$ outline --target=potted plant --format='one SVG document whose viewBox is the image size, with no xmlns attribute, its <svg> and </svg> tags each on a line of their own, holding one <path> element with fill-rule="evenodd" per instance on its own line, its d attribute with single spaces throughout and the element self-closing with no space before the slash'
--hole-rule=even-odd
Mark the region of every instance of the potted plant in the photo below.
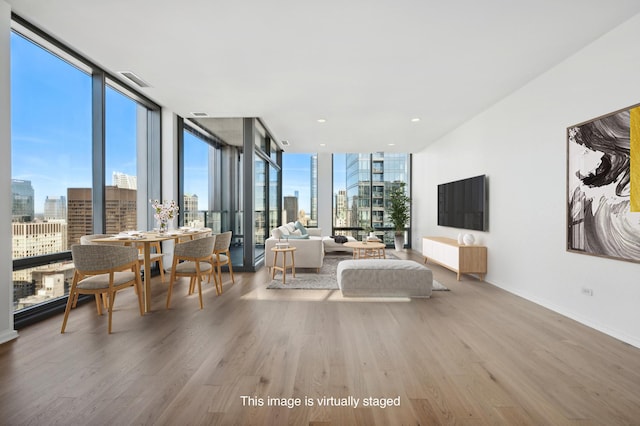
<svg viewBox="0 0 640 426">
<path fill-rule="evenodd" d="M 389 211 L 389 219 L 393 226 L 395 234 L 394 241 L 396 250 L 399 251 L 404 248 L 404 231 L 406 223 L 409 219 L 410 207 L 409 203 L 410 199 L 405 190 L 406 183 L 400 182 L 390 191 L 389 200 L 390 198 Z"/>
</svg>

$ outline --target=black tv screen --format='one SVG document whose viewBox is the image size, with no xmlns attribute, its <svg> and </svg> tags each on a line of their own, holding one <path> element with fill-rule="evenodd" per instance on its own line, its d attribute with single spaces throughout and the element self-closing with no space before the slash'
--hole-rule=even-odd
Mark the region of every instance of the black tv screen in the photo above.
<svg viewBox="0 0 640 426">
<path fill-rule="evenodd" d="M 486 231 L 488 227 L 487 214 L 487 198 L 486 175 L 478 176 L 438 185 L 438 225 L 443 226 L 482 231 Z"/>
</svg>

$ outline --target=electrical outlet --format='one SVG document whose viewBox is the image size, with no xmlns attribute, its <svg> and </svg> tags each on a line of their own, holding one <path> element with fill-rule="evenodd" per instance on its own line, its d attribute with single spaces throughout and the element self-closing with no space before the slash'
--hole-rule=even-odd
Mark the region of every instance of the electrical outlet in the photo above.
<svg viewBox="0 0 640 426">
<path fill-rule="evenodd" d="M 584 286 L 581 290 L 582 294 L 585 295 L 589 296 L 593 296 L 593 289 L 585 287 Z"/>
</svg>

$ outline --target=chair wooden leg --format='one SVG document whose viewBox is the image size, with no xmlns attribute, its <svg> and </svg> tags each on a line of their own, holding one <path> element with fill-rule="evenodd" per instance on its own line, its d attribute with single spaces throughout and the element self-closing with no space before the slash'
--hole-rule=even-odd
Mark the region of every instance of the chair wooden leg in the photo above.
<svg viewBox="0 0 640 426">
<path fill-rule="evenodd" d="M 195 290 L 195 277 L 190 277 L 189 289 L 188 294 L 189 295 L 193 294 Z"/>
<path fill-rule="evenodd" d="M 140 312 L 140 315 L 143 316 L 144 314 L 144 310 L 142 294 L 142 284 L 141 279 L 139 273 L 136 277 L 136 279 L 134 287 L 136 289 L 138 300 Z"/>
<path fill-rule="evenodd" d="M 108 319 L 108 334 L 112 334 L 112 317 L 113 307 L 115 299 L 115 292 L 110 292 L 109 294 L 109 298 Z"/>
<path fill-rule="evenodd" d="M 176 278 L 175 276 L 175 272 L 176 262 L 174 261 L 171 273 L 168 291 L 167 294 L 166 308 L 169 309 L 170 305 L 172 290 Z"/>
<path fill-rule="evenodd" d="M 164 270 L 163 263 L 162 259 L 160 258 L 157 263 L 160 270 L 161 280 L 161 282 L 165 283 L 165 274 Z"/>
<path fill-rule="evenodd" d="M 232 283 L 235 283 L 235 280 L 232 265 L 230 261 L 229 260 L 228 266 L 232 281 Z"/>
<path fill-rule="evenodd" d="M 232 266 L 231 259 L 230 251 L 228 249 L 227 252 L 228 266 L 231 277 L 232 283 L 235 283 L 234 275 Z"/>
<path fill-rule="evenodd" d="M 93 296 L 95 296 L 96 306 L 98 314 L 99 315 L 101 316 L 103 312 L 102 313 L 103 296 L 105 296 L 97 293 Z"/>
<path fill-rule="evenodd" d="M 202 288 L 201 286 L 202 276 L 200 269 L 198 265 L 198 262 L 196 262 L 196 276 L 191 279 L 195 278 L 197 281 L 198 290 L 199 302 L 200 309 L 203 309 Z"/>
<path fill-rule="evenodd" d="M 69 294 L 68 299 L 66 306 L 62 325 L 61 329 L 61 333 L 64 333 L 65 331 L 66 326 L 69 314 L 70 311 L 73 304 L 74 298 L 76 294 L 76 285 L 75 278 L 73 284 L 72 282 L 72 287 Z"/>
<path fill-rule="evenodd" d="M 223 291 L 222 280 L 221 264 L 218 261 L 217 266 L 217 268 L 218 282 L 220 286 L 220 293 L 221 295 Z"/>
<path fill-rule="evenodd" d="M 212 267 L 210 276 L 212 275 L 214 279 L 214 283 L 216 291 L 216 294 L 219 295 L 221 294 L 221 284 L 217 278 L 216 269 L 215 267 Z"/>
</svg>

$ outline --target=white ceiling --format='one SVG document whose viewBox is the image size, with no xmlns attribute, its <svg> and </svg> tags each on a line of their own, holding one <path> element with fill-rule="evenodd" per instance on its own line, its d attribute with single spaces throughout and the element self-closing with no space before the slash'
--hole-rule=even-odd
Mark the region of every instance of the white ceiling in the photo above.
<svg viewBox="0 0 640 426">
<path fill-rule="evenodd" d="M 449 0 L 330 0 L 319 2 L 300 0 L 257 0 L 235 1 L 193 0 L 7 0 L 13 11 L 112 72 L 127 70 L 134 72 L 153 86 L 140 90 L 161 105 L 188 119 L 192 112 L 206 112 L 212 117 L 261 117 L 278 140 L 289 140 L 288 152 L 351 152 L 386 151 L 417 152 L 640 11 L 639 0 Z"/>
</svg>

